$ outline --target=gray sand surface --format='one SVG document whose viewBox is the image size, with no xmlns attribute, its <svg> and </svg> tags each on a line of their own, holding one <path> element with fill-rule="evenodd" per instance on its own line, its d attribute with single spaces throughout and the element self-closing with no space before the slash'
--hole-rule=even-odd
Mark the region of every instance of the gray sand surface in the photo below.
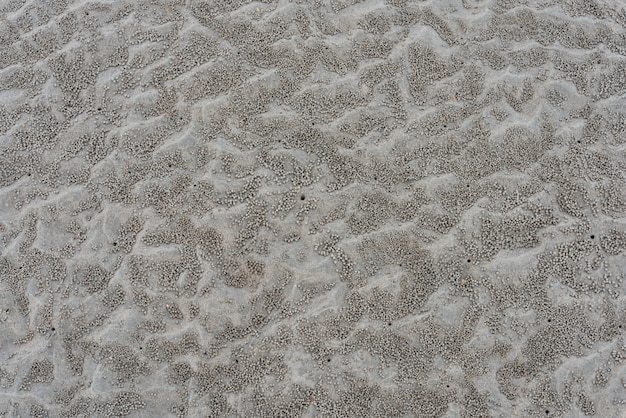
<svg viewBox="0 0 626 418">
<path fill-rule="evenodd" d="M 626 417 L 626 3 L 621 0 L 262 0 L 0 0 L 0 417 Z"/>
</svg>

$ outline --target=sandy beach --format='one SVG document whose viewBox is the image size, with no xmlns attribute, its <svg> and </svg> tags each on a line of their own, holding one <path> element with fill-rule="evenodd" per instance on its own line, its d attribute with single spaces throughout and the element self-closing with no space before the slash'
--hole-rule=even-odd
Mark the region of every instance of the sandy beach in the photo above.
<svg viewBox="0 0 626 418">
<path fill-rule="evenodd" d="M 0 0 L 0 417 L 272 417 L 626 417 L 626 4 L 619 0 L 263 0 Z"/>
</svg>

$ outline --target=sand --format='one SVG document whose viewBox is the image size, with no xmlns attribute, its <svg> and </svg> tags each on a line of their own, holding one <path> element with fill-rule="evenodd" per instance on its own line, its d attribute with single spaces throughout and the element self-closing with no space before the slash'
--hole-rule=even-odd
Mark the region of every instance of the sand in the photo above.
<svg viewBox="0 0 626 418">
<path fill-rule="evenodd" d="M 131 1 L 5 0 L 0 7 L 0 417 L 626 417 L 626 411 L 626 7 L 619 0 L 401 0 Z"/>
</svg>

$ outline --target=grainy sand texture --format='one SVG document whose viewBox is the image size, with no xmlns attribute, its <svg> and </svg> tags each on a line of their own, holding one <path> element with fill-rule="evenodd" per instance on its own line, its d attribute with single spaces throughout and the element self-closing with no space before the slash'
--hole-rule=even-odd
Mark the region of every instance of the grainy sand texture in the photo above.
<svg viewBox="0 0 626 418">
<path fill-rule="evenodd" d="M 0 417 L 587 417 L 626 418 L 626 3 L 621 0 L 75 0 L 0 0 Z"/>
</svg>

